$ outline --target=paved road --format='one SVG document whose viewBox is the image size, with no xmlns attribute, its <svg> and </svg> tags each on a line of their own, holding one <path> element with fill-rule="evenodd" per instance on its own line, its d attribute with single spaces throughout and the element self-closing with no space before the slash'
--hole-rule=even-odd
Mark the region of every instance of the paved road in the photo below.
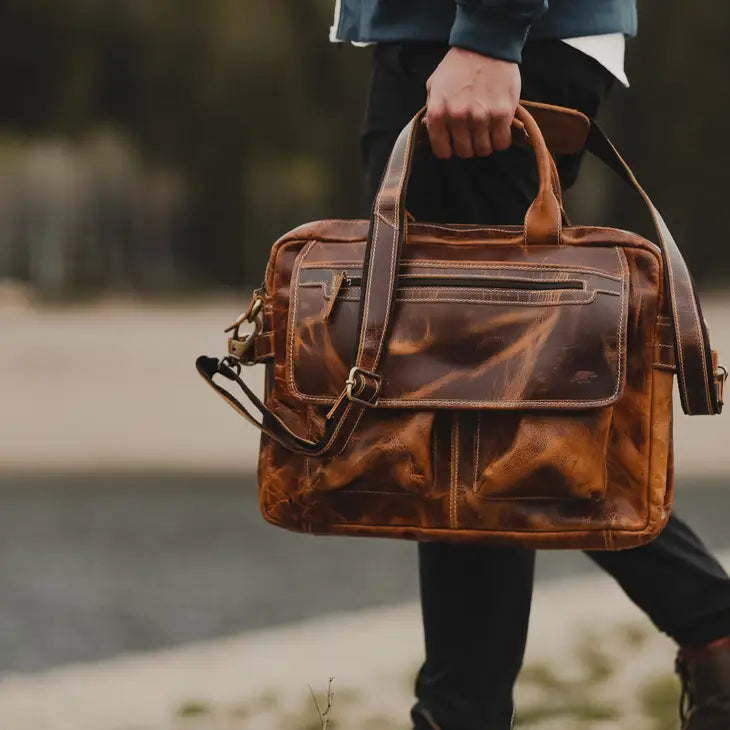
<svg viewBox="0 0 730 730">
<path fill-rule="evenodd" d="M 414 546 L 407 542 L 310 537 L 292 534 L 267 526 L 259 516 L 252 479 L 239 474 L 101 473 L 88 474 L 0 476 L 0 672 L 36 670 L 56 664 L 107 657 L 124 651 L 151 649 L 340 610 L 413 599 L 417 591 Z M 727 518 L 730 507 L 730 492 L 707 480 L 688 490 L 679 489 L 678 507 L 714 548 L 730 547 Z M 542 581 L 593 569 L 589 561 L 577 553 L 541 554 L 538 575 Z"/>
</svg>

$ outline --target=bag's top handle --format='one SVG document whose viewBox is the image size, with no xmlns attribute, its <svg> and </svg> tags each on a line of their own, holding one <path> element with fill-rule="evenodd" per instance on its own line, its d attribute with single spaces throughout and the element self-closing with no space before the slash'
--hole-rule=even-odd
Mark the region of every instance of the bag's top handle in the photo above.
<svg viewBox="0 0 730 730">
<path fill-rule="evenodd" d="M 247 420 L 290 450 L 311 456 L 336 453 L 345 447 L 366 409 L 377 404 L 381 383 L 378 368 L 388 337 L 400 258 L 407 225 L 405 198 L 413 153 L 423 114 L 423 109 L 400 134 L 395 144 L 374 205 L 363 268 L 359 328 L 352 369 L 340 395 L 327 416 L 323 436 L 316 441 L 297 435 L 250 390 L 230 364 L 206 357 L 197 358 L 196 367 L 205 380 Z M 527 141 L 535 152 L 539 174 L 538 193 L 525 218 L 525 244 L 560 243 L 561 233 L 560 191 L 549 149 L 568 154 L 588 149 L 637 190 L 648 207 L 654 222 L 664 262 L 665 293 L 675 332 L 675 355 L 682 407 L 687 415 L 718 414 L 721 410 L 724 372 L 714 361 L 707 330 L 691 277 L 680 251 L 660 214 L 610 141 L 595 123 L 578 111 L 524 101 L 517 110 L 513 136 L 518 143 Z M 260 422 L 233 396 L 212 380 L 218 373 L 237 383 L 262 417 Z M 540 126 L 531 115 L 528 108 L 539 118 Z"/>
<path fill-rule="evenodd" d="M 520 105 L 516 110 L 513 126 L 513 137 L 527 142 L 532 148 L 536 157 L 538 176 L 538 192 L 525 217 L 525 244 L 559 244 L 562 220 L 561 205 L 561 192 L 553 160 L 539 126 L 526 108 Z M 422 108 L 414 117 L 409 124 L 402 130 L 395 143 L 374 202 L 372 212 L 373 221 L 379 218 L 391 228 L 404 224 L 406 214 L 404 207 L 413 155 L 422 130 L 426 109 Z M 375 235 L 375 226 L 371 232 Z"/>
</svg>

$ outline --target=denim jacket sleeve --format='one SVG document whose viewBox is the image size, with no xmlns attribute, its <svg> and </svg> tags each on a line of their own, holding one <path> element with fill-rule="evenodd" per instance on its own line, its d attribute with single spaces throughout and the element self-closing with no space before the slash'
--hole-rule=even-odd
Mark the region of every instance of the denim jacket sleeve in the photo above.
<svg viewBox="0 0 730 730">
<path fill-rule="evenodd" d="M 493 57 L 515 62 L 521 62 L 521 54 L 530 26 L 548 9 L 548 0 L 457 0 L 455 19 L 451 29 L 450 38 L 450 45 L 466 48 Z"/>
</svg>

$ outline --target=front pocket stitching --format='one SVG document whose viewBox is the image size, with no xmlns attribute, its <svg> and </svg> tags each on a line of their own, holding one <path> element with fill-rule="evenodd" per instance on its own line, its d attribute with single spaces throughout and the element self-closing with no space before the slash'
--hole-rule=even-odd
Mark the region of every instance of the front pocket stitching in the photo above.
<svg viewBox="0 0 730 730">
<path fill-rule="evenodd" d="M 459 438 L 459 414 L 455 413 L 452 418 L 451 441 L 451 466 L 450 470 L 451 474 L 450 495 L 450 527 L 453 529 L 458 529 L 458 524 L 456 510 L 456 490 L 458 482 L 459 456 L 459 450 L 458 446 Z"/>
<path fill-rule="evenodd" d="M 618 357 L 616 385 L 613 393 L 605 398 L 596 400 L 567 400 L 539 399 L 516 401 L 483 401 L 443 399 L 433 400 L 381 399 L 379 403 L 397 405 L 407 403 L 411 409 L 418 406 L 432 407 L 467 406 L 485 408 L 505 408 L 514 406 L 533 407 L 542 405 L 554 407 L 565 406 L 580 406 L 584 408 L 604 406 L 613 403 L 621 389 L 623 370 L 622 364 L 623 356 L 623 329 L 625 314 L 625 296 L 628 283 L 626 279 L 626 264 L 621 247 L 612 247 L 617 256 L 622 273 L 621 305 L 617 331 L 618 343 L 617 347 Z M 332 397 L 308 395 L 299 391 L 294 380 L 293 355 L 294 330 L 293 323 L 298 303 L 297 295 L 299 270 L 300 266 L 296 266 L 292 278 L 295 283 L 294 305 L 290 313 L 289 330 L 289 347 L 290 357 L 287 366 L 287 381 L 293 393 L 307 403 L 332 404 L 336 399 Z M 311 247 L 317 241 L 313 240 L 303 251 L 302 259 L 308 254 Z"/>
<path fill-rule="evenodd" d="M 477 412 L 476 417 L 477 425 L 475 439 L 474 457 L 473 480 L 472 490 L 475 494 L 478 490 L 477 484 L 478 480 L 478 470 L 480 450 L 480 430 L 481 418 L 480 413 Z"/>
<path fill-rule="evenodd" d="M 598 293 L 614 296 L 621 296 L 618 292 L 600 289 L 590 290 L 590 296 L 582 298 L 566 299 L 561 297 L 577 296 L 577 292 L 588 290 L 567 289 L 547 290 L 524 290 L 526 296 L 553 296 L 552 301 L 527 301 L 523 299 L 505 299 L 494 297 L 487 297 L 476 299 L 457 297 L 443 297 L 439 298 L 427 297 L 407 296 L 404 292 L 427 292 L 478 291 L 492 294 L 515 291 L 508 288 L 450 287 L 398 287 L 394 301 L 404 302 L 428 303 L 433 302 L 454 303 L 501 304 L 525 306 L 554 306 L 590 304 L 594 302 Z M 296 288 L 321 288 L 323 293 L 323 299 L 327 300 L 325 282 L 303 282 Z M 336 300 L 342 302 L 359 302 L 360 298 L 355 296 L 339 295 Z M 559 299 L 553 299 L 557 291 Z"/>
</svg>

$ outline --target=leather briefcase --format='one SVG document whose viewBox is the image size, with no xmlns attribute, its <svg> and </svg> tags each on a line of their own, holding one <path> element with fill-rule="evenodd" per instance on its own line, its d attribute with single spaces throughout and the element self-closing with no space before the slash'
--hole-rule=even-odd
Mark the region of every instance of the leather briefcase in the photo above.
<svg viewBox="0 0 730 730">
<path fill-rule="evenodd" d="M 676 372 L 682 406 L 687 415 L 720 413 L 725 372 L 717 363 L 688 269 L 666 225 L 624 161 L 598 127 L 579 112 L 527 102 L 518 108 L 513 128 L 516 142 L 533 146 L 537 162 L 540 189 L 521 226 L 439 225 L 412 221 L 404 208 L 411 160 L 421 133 L 423 111 L 398 136 L 368 221 L 326 220 L 295 228 L 273 246 L 264 281 L 246 312 L 233 324 L 227 358 L 198 358 L 197 371 L 239 412 L 262 430 L 258 475 L 261 510 L 270 523 L 301 532 L 474 542 L 540 548 L 622 549 L 647 543 L 666 525 L 672 502 L 672 381 Z M 622 229 L 565 225 L 558 180 L 548 145 L 553 152 L 574 153 L 585 147 L 636 188 L 650 210 L 657 232 L 656 244 Z M 241 379 L 242 366 L 265 362 L 266 383 L 262 402 Z M 261 417 L 260 423 L 213 377 L 219 375 L 237 384 Z M 238 334 L 244 321 L 255 325 L 252 334 Z"/>
</svg>

